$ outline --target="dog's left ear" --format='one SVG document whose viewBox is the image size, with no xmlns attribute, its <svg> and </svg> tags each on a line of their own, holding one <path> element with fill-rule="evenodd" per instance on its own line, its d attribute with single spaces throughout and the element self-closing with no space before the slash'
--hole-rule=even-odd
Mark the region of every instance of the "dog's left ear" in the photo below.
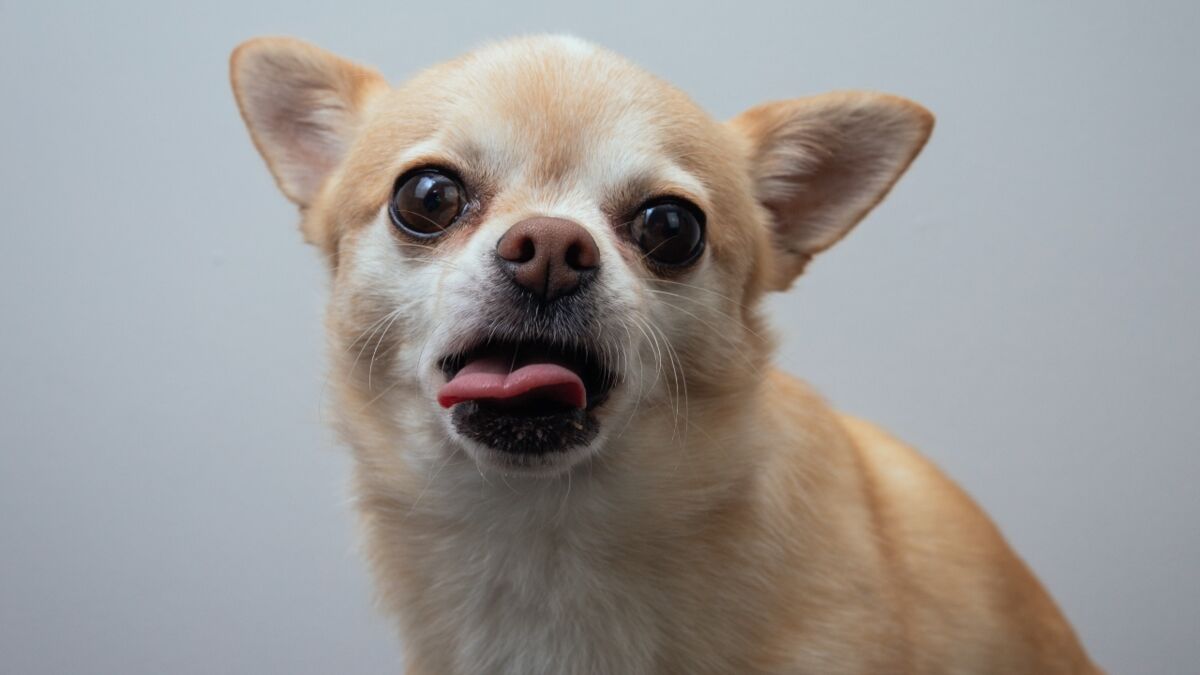
<svg viewBox="0 0 1200 675">
<path fill-rule="evenodd" d="M 777 290 L 787 289 L 813 256 L 835 244 L 881 201 L 923 147 L 932 130 L 934 118 L 926 109 L 911 101 L 894 96 L 863 92 L 841 92 L 765 104 L 748 110 L 729 123 L 750 142 L 750 169 L 756 195 L 771 215 L 776 259 L 772 287 Z"/>
</svg>

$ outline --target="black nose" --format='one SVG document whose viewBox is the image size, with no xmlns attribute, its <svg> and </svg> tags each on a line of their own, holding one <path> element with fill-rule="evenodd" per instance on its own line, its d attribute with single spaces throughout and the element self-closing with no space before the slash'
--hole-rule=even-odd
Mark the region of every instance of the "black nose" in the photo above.
<svg viewBox="0 0 1200 675">
<path fill-rule="evenodd" d="M 536 217 L 521 221 L 511 227 L 500 239 L 496 248 L 497 254 L 511 273 L 513 282 L 545 303 L 575 292 L 584 280 L 594 273 L 599 265 L 599 252 L 594 239 L 581 225 L 566 219 L 547 217 Z"/>
</svg>

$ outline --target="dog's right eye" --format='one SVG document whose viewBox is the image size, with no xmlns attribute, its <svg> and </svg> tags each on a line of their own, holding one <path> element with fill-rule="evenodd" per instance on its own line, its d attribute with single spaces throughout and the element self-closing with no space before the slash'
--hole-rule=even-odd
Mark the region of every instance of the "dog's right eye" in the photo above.
<svg viewBox="0 0 1200 675">
<path fill-rule="evenodd" d="M 389 214 L 394 224 L 403 231 L 415 237 L 426 238 L 440 236 L 460 217 L 466 205 L 466 193 L 458 180 L 437 170 L 425 169 L 402 176 L 397 182 L 389 207 Z"/>
</svg>

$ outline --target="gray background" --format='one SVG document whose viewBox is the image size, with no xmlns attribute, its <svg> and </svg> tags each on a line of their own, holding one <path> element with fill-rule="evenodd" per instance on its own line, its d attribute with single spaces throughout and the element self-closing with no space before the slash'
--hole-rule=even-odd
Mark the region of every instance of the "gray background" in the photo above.
<svg viewBox="0 0 1200 675">
<path fill-rule="evenodd" d="M 1200 622 L 1198 497 L 1200 384 L 1196 204 L 1200 150 L 1196 3 L 930 3 L 720 3 L 709 7 L 606 3 L 582 10 L 560 2 L 323 4 L 198 4 L 0 3 L 0 526 L 0 673 L 381 673 L 394 671 L 399 653 L 387 621 L 373 611 L 344 490 L 348 462 L 324 424 L 321 312 L 325 273 L 245 135 L 226 84 L 227 54 L 239 40 L 258 34 L 296 34 L 400 77 L 492 38 L 543 30 L 566 30 L 617 49 L 682 87 L 720 118 L 764 100 L 855 86 L 893 91 L 926 103 L 940 118 L 933 140 L 891 198 L 848 239 L 815 264 L 795 292 L 772 300 L 785 367 L 812 380 L 839 406 L 881 422 L 923 449 L 982 502 L 1064 607 L 1097 660 L 1116 673 L 1195 673 Z"/>
</svg>

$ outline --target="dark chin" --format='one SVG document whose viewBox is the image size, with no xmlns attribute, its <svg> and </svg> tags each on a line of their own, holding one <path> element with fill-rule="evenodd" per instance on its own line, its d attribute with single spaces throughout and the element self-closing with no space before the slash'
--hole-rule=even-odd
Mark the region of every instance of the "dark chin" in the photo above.
<svg viewBox="0 0 1200 675">
<path fill-rule="evenodd" d="M 555 456 L 587 445 L 595 439 L 599 431 L 599 422 L 591 410 L 565 409 L 550 411 L 540 414 L 516 414 L 495 406 L 473 402 L 464 402 L 454 406 L 451 415 L 452 424 L 458 433 L 493 450 L 515 466 L 535 467 L 544 466 L 555 461 Z"/>
</svg>

